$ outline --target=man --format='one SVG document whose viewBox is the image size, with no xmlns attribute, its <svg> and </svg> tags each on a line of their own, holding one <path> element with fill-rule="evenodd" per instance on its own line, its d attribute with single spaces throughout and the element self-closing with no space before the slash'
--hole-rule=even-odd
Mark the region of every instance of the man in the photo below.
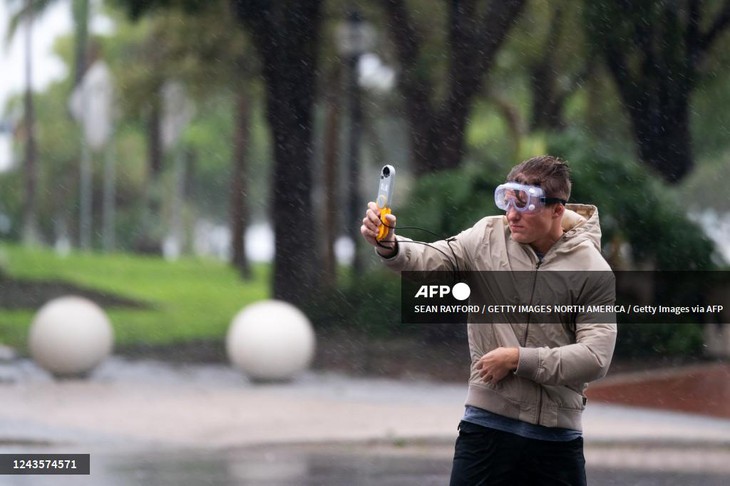
<svg viewBox="0 0 730 486">
<path fill-rule="evenodd" d="M 451 485 L 586 485 L 581 418 L 586 399 L 584 393 L 587 383 L 606 375 L 612 356 L 616 335 L 615 314 L 571 312 L 560 316 L 560 321 L 540 322 L 532 316 L 520 321 L 513 318 L 493 324 L 474 323 L 471 315 L 468 327 L 471 369 L 465 414 L 459 425 L 451 478 Z M 361 227 L 362 236 L 373 246 L 385 265 L 399 271 L 451 270 L 455 268 L 475 272 L 516 272 L 534 275 L 532 288 L 503 278 L 495 290 L 501 295 L 513 295 L 524 305 L 559 296 L 561 303 L 608 305 L 614 304 L 613 274 L 600 252 L 600 230 L 597 207 L 591 205 L 567 204 L 571 190 L 569 168 L 563 161 L 551 156 L 540 156 L 525 161 L 514 167 L 507 176 L 507 182 L 495 190 L 495 202 L 507 215 L 486 217 L 455 237 L 429 244 L 408 244 L 411 240 L 395 235 L 396 216 L 386 215 L 388 234 L 380 241 L 375 240 L 381 223 L 379 208 L 371 201 Z M 537 278 L 548 273 L 558 275 L 607 275 L 611 278 L 584 278 L 579 285 L 569 278 L 548 285 Z"/>
</svg>

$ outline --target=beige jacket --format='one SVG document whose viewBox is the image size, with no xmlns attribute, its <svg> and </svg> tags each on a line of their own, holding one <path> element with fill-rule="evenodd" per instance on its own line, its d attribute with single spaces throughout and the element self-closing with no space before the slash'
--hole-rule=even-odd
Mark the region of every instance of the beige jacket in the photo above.
<svg viewBox="0 0 730 486">
<path fill-rule="evenodd" d="M 581 417 L 586 401 L 584 393 L 587 383 L 606 375 L 614 351 L 616 332 L 615 315 L 587 313 L 570 314 L 562 323 L 514 322 L 490 324 L 468 323 L 468 335 L 472 366 L 466 403 L 504 416 L 539 425 L 582 430 Z M 389 267 L 397 271 L 454 270 L 454 258 L 459 271 L 493 271 L 498 270 L 540 272 L 552 271 L 575 272 L 595 271 L 610 277 L 610 281 L 592 282 L 566 290 L 573 304 L 614 305 L 615 295 L 610 267 L 600 253 L 600 229 L 596 206 L 570 204 L 563 218 L 564 236 L 539 260 L 532 247 L 512 241 L 505 216 L 486 217 L 455 237 L 433 243 L 433 248 L 422 244 L 409 244 L 409 239 L 398 236 L 398 254 L 382 261 Z M 519 347 L 519 364 L 517 370 L 497 384 L 486 384 L 479 376 L 474 366 L 484 354 L 497 347 Z M 518 297 L 523 304 L 547 304 L 563 286 L 536 285 L 525 298 L 524 288 L 505 288 L 501 285 L 497 292 Z"/>
</svg>

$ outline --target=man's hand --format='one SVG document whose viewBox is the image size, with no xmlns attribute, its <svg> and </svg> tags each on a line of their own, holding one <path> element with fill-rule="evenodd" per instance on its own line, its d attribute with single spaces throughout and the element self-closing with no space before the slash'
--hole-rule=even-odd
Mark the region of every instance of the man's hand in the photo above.
<svg viewBox="0 0 730 486">
<path fill-rule="evenodd" d="M 396 217 L 392 214 L 386 215 L 388 231 L 385 237 L 379 242 L 376 238 L 379 232 L 379 227 L 383 224 L 380 218 L 380 210 L 375 202 L 369 202 L 365 217 L 362 222 L 361 233 L 365 240 L 377 249 L 378 253 L 385 257 L 389 257 L 395 255 L 397 242 L 396 242 L 394 229 L 396 224 Z"/>
<path fill-rule="evenodd" d="M 476 365 L 480 376 L 485 382 L 495 384 L 502 380 L 510 373 L 517 369 L 519 361 L 519 348 L 507 348 L 501 347 L 491 351 L 480 358 Z"/>
</svg>

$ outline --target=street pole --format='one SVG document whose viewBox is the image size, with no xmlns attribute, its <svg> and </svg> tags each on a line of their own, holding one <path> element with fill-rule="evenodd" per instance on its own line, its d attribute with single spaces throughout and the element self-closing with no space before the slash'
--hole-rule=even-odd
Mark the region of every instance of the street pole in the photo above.
<svg viewBox="0 0 730 486">
<path fill-rule="evenodd" d="M 364 208 L 359 189 L 360 182 L 359 159 L 363 119 L 359 83 L 359 66 L 360 57 L 372 47 L 375 35 L 372 26 L 363 20 L 359 12 L 355 9 L 351 9 L 347 15 L 346 21 L 339 26 L 337 33 L 338 48 L 345 62 L 347 83 L 347 92 L 349 112 L 349 122 L 347 152 L 348 193 L 346 208 L 348 233 L 353 243 L 353 255 L 352 268 L 356 275 L 362 270 L 362 260 L 360 246 L 360 223 Z"/>
<path fill-rule="evenodd" d="M 88 142 L 83 141 L 81 145 L 80 176 L 80 186 L 79 191 L 80 203 L 79 226 L 79 247 L 83 250 L 89 250 L 91 247 L 92 223 L 92 207 L 93 203 L 92 184 L 92 154 Z"/>
<path fill-rule="evenodd" d="M 116 213 L 115 209 L 116 187 L 115 148 L 113 138 L 111 136 L 105 150 L 104 171 L 103 201 L 102 210 L 102 229 L 103 249 L 106 253 L 114 251 L 115 245 L 115 239 Z"/>
</svg>

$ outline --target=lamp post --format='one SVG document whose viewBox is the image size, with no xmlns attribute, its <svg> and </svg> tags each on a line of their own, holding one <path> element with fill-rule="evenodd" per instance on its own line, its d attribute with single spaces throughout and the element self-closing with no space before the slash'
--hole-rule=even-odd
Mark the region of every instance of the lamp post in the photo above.
<svg viewBox="0 0 730 486">
<path fill-rule="evenodd" d="M 375 39 L 375 33 L 373 27 L 363 20 L 359 12 L 355 9 L 351 9 L 348 13 L 345 21 L 338 26 L 336 33 L 339 52 L 345 62 L 347 82 L 347 94 L 349 110 L 349 123 L 347 153 L 348 188 L 347 209 L 347 224 L 353 243 L 353 271 L 358 272 L 361 268 L 361 261 L 358 250 L 360 236 L 358 223 L 363 207 L 360 199 L 359 188 L 359 152 L 362 127 L 362 110 L 360 98 L 360 88 L 358 82 L 358 64 L 361 56 L 373 47 Z"/>
</svg>

